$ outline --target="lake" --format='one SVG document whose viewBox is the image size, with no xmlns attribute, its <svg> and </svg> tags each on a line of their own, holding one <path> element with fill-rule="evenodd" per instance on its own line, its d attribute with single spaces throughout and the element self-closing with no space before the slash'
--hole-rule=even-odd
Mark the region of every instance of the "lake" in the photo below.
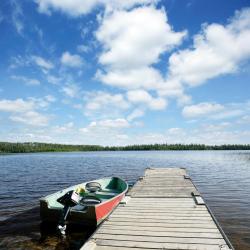
<svg viewBox="0 0 250 250">
<path fill-rule="evenodd" d="M 241 250 L 250 249 L 250 151 L 133 151 L 129 152 L 94 152 L 50 153 L 22 154 L 0 155 L 0 249 L 77 249 L 90 234 L 91 230 L 82 231 L 71 229 L 68 241 L 63 242 L 56 236 L 54 231 L 48 228 L 40 228 L 38 202 L 40 197 L 78 183 L 107 176 L 120 176 L 133 184 L 143 173 L 146 167 L 185 167 L 196 185 L 236 249 Z"/>
</svg>

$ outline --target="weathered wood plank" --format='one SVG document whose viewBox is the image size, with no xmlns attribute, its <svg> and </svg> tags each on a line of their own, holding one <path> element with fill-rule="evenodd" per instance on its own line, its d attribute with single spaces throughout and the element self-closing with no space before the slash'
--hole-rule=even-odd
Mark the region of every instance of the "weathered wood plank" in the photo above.
<svg viewBox="0 0 250 250">
<path fill-rule="evenodd" d="M 190 178 L 185 178 L 187 175 L 186 170 L 181 168 L 168 168 L 166 169 L 159 168 L 155 169 L 147 169 L 142 179 L 141 177 L 129 192 L 129 197 L 128 201 L 118 207 L 100 227 L 90 239 L 93 250 L 129 250 L 156 249 L 215 250 L 229 249 L 221 233 L 205 205 L 198 205 L 197 203 L 201 204 L 201 200 L 197 202 L 197 198 L 201 197 L 199 193 L 194 186 Z"/>
<path fill-rule="evenodd" d="M 133 207 L 138 208 L 136 207 L 140 208 L 139 207 L 145 208 L 154 207 L 162 207 L 167 209 L 169 207 L 177 207 L 182 208 L 180 207 L 184 208 L 186 207 L 193 208 L 198 206 L 191 204 L 184 204 L 178 203 L 180 204 L 176 204 L 166 203 L 168 204 L 157 203 L 150 205 L 152 204 L 133 204 L 130 202 L 125 206 L 128 207 Z"/>
<path fill-rule="evenodd" d="M 173 228 L 197 228 L 212 229 L 217 228 L 215 223 L 213 221 L 208 223 L 190 223 L 186 222 L 182 223 L 178 223 L 172 222 L 173 223 L 155 222 L 155 223 L 139 221 L 111 221 L 107 220 L 103 225 L 110 225 L 131 226 L 150 227 L 156 227 Z"/>
<path fill-rule="evenodd" d="M 172 237 L 166 237 L 150 236 L 146 235 L 142 236 L 138 235 L 116 235 L 102 234 L 96 233 L 93 238 L 95 239 L 99 239 L 114 240 L 112 239 L 123 241 L 142 242 L 146 242 L 167 243 L 172 243 L 193 244 L 202 244 L 221 245 L 226 244 L 224 240 L 224 239 L 203 238 L 192 238 Z"/>
<path fill-rule="evenodd" d="M 152 231 L 144 230 L 134 230 L 120 229 L 116 229 L 100 228 L 96 233 L 97 235 L 100 234 L 120 235 L 128 235 L 147 236 L 167 237 L 174 237 L 193 238 L 206 238 L 219 239 L 223 239 L 222 235 L 218 232 L 214 233 L 208 232 L 179 232 L 181 231 L 176 232 L 162 231 L 158 231 L 150 230 Z"/>
<path fill-rule="evenodd" d="M 126 247 L 140 249 L 169 249 L 174 250 L 172 249 L 185 250 L 220 250 L 222 249 L 220 245 L 204 244 L 191 244 L 183 243 L 185 244 L 171 243 L 165 243 L 145 242 L 122 241 L 116 240 L 98 240 L 97 239 L 96 244 L 100 246 L 109 246 L 118 247 L 119 250 L 121 246 L 122 247 Z"/>
<path fill-rule="evenodd" d="M 104 223 L 101 228 L 117 230 L 124 229 L 124 230 L 139 231 L 145 231 L 164 232 L 184 232 L 193 233 L 197 232 L 204 233 L 220 233 L 218 229 L 216 227 L 212 228 L 196 228 L 191 226 L 189 227 L 173 227 L 165 225 L 166 226 L 158 226 L 150 225 L 152 226 L 139 225 L 141 224 L 137 225 L 131 224 L 133 225 L 128 225 L 120 224 L 122 225 L 116 224 L 110 224 Z"/>
<path fill-rule="evenodd" d="M 139 214 L 131 214 L 123 215 L 117 214 L 113 214 L 109 217 L 112 218 L 124 218 L 141 219 L 152 219 L 169 220 L 194 220 L 208 220 L 212 218 L 209 215 L 209 214 L 201 216 L 186 216 L 178 215 L 180 216 L 175 215 L 169 216 L 171 215 L 160 214 L 162 215 L 156 214 L 158 215 Z"/>
<path fill-rule="evenodd" d="M 165 202 L 163 201 L 172 202 L 182 202 L 180 201 L 187 202 L 193 202 L 194 204 L 194 200 L 193 197 L 189 196 L 191 197 L 181 198 L 183 199 L 175 198 L 162 198 L 162 200 L 160 201 Z M 139 198 L 135 198 L 130 201 L 136 203 L 141 202 L 145 201 Z M 151 201 L 158 200 L 158 198 L 149 198 L 148 201 Z"/>
<path fill-rule="evenodd" d="M 176 212 L 174 211 L 171 212 L 167 210 L 161 211 L 156 211 L 158 212 L 152 211 L 136 211 L 118 210 L 120 211 L 116 211 L 112 214 L 117 215 L 131 215 L 131 214 L 135 215 L 139 214 L 140 215 L 160 215 L 167 215 L 184 216 L 192 216 L 190 217 L 197 216 L 208 216 L 210 215 L 206 212 L 208 211 L 192 211 L 192 210 L 188 212 L 186 211 Z"/>
<path fill-rule="evenodd" d="M 94 249 L 97 250 L 146 250 L 150 249 L 151 250 L 156 250 L 160 248 L 148 248 L 142 247 L 144 248 L 132 247 L 125 247 L 107 246 L 98 246 Z M 214 246 L 206 245 L 199 246 L 199 245 L 195 247 L 197 248 L 191 248 L 193 247 L 187 248 L 181 248 L 185 246 L 180 246 L 182 247 L 177 249 L 183 249 L 188 250 L 186 249 L 193 250 L 191 249 L 200 250 L 219 250 L 217 249 L 224 250 L 228 250 L 230 249 L 223 246 L 220 248 Z M 169 249 L 173 250 L 173 248 L 164 248 L 166 247 L 160 249 Z"/>
<path fill-rule="evenodd" d="M 117 212 L 131 213 L 135 212 L 136 213 L 167 213 L 171 214 L 186 213 L 186 214 L 193 213 L 207 213 L 207 210 L 203 209 L 202 208 L 206 208 L 203 206 L 201 206 L 201 209 L 199 207 L 193 209 L 193 208 L 182 209 L 180 208 L 170 208 L 172 207 L 164 208 L 155 208 L 155 209 L 144 207 L 146 208 L 136 208 L 136 210 L 135 211 L 135 207 L 130 207 L 123 210 L 119 208 L 116 210 L 119 210 L 115 212 L 119 213 Z"/>
<path fill-rule="evenodd" d="M 213 220 L 209 218 L 205 220 L 195 219 L 164 219 L 146 218 L 136 218 L 136 221 L 140 222 L 161 223 L 174 223 L 178 224 L 179 223 L 183 224 L 184 223 L 196 224 L 197 223 L 202 224 L 206 224 L 210 222 L 213 222 Z M 109 217 L 108 220 L 111 221 L 124 221 L 122 222 L 129 221 L 135 221 L 135 218 L 131 218 L 117 217 Z"/>
<path fill-rule="evenodd" d="M 186 203 L 195 205 L 194 199 L 192 198 L 184 199 L 186 198 L 181 199 L 175 198 L 163 198 L 159 200 L 158 198 L 150 198 L 146 199 L 134 198 L 129 201 L 129 204 L 143 204 L 143 203 L 147 204 L 151 206 L 154 206 L 155 204 L 155 202 L 162 204 L 167 203 L 165 204 L 178 203 L 182 203 L 180 204 Z"/>
</svg>

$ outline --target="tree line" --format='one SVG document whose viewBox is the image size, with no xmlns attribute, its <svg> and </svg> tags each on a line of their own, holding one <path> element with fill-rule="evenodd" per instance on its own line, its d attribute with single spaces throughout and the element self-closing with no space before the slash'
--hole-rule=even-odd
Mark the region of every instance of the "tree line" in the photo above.
<svg viewBox="0 0 250 250">
<path fill-rule="evenodd" d="M 134 151 L 139 150 L 137 151 L 158 150 L 250 150 L 250 144 L 234 144 L 216 145 L 194 144 L 147 144 L 139 145 L 117 146 L 111 146 L 89 145 L 78 145 L 58 144 L 46 143 L 30 142 L 20 143 L 0 142 L 0 153 L 18 153 L 53 152 L 63 152 L 86 151 Z"/>
</svg>

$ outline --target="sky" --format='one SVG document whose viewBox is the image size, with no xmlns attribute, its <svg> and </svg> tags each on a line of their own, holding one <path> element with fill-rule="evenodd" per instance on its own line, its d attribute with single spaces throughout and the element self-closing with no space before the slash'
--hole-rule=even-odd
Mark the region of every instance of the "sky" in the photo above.
<svg viewBox="0 0 250 250">
<path fill-rule="evenodd" d="M 250 7 L 249 0 L 164 0 L 22 0 L 0 0 L 0 141 L 19 142 L 38 142 L 80 144 L 121 145 L 159 143 L 176 143 L 229 144 L 250 144 Z"/>
</svg>

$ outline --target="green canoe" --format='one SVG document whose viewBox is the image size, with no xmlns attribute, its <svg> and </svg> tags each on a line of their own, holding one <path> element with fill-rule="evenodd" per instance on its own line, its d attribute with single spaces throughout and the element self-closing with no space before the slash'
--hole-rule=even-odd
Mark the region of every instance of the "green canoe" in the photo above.
<svg viewBox="0 0 250 250">
<path fill-rule="evenodd" d="M 97 204 L 93 204 L 89 203 L 83 204 L 79 204 L 71 208 L 67 220 L 70 223 L 84 224 L 93 225 L 97 225 L 103 221 L 112 211 L 119 203 L 124 197 L 128 189 L 128 185 L 125 181 L 118 177 L 109 177 L 96 180 L 89 182 L 79 184 L 65 189 L 47 196 L 40 199 L 40 215 L 42 221 L 53 222 L 58 222 L 64 206 L 58 202 L 59 198 L 64 196 L 67 192 L 81 188 L 88 190 L 88 186 L 92 183 L 98 183 L 101 189 L 93 193 L 94 192 L 85 191 L 85 197 L 93 197 L 101 201 Z"/>
</svg>

